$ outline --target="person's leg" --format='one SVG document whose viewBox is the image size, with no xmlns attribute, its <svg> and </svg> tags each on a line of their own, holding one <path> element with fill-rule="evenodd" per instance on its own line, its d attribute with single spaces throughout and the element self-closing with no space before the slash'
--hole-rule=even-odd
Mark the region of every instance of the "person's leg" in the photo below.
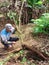
<svg viewBox="0 0 49 65">
<path fill-rule="evenodd" d="M 8 47 L 7 43 L 6 45 L 5 42 L 1 41 L 1 42 L 4 46 Z"/>
<path fill-rule="evenodd" d="M 4 49 L 8 49 L 9 45 L 4 43 L 4 42 L 1 43 L 4 45 Z"/>
<path fill-rule="evenodd" d="M 12 42 L 11 44 L 6 43 L 2 41 L 1 42 L 4 46 L 5 49 L 9 48 L 9 46 L 12 46 Z"/>
<path fill-rule="evenodd" d="M 5 44 L 2 40 L 1 42 L 7 50 L 9 47 L 12 47 L 12 43 L 10 44 Z M 11 38 L 7 41 L 15 41 L 15 42 L 19 40 L 19 38 L 15 37 L 14 38 L 10 37 Z"/>
<path fill-rule="evenodd" d="M 17 29 L 15 29 L 12 34 L 15 34 L 16 30 Z"/>
</svg>

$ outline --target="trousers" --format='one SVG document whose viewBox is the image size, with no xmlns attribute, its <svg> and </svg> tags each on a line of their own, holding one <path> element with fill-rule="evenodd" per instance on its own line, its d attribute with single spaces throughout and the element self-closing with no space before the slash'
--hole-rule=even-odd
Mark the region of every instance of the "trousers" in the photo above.
<svg viewBox="0 0 49 65">
<path fill-rule="evenodd" d="M 11 38 L 7 41 L 12 41 L 10 42 L 14 41 L 15 42 L 19 40 L 20 39 L 16 37 L 12 38 L 14 37 L 9 37 Z M 1 42 L 4 46 L 9 47 L 9 45 L 12 45 L 12 43 L 9 44 L 2 41 Z"/>
</svg>

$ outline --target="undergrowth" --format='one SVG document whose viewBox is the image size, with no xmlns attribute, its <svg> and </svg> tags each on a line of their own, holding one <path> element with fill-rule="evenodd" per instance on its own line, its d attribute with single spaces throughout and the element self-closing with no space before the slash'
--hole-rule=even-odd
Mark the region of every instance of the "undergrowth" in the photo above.
<svg viewBox="0 0 49 65">
<path fill-rule="evenodd" d="M 49 32 L 49 13 L 46 13 L 42 14 L 42 16 L 38 19 L 34 19 L 30 20 L 36 25 L 31 29 L 33 29 L 33 33 L 37 34 L 41 33 L 48 34 Z"/>
</svg>

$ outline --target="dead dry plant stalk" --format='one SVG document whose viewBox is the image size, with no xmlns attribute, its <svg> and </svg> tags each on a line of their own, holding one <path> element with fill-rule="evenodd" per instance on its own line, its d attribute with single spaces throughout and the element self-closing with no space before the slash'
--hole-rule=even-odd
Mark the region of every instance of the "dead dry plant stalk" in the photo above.
<svg viewBox="0 0 49 65">
<path fill-rule="evenodd" d="M 22 12 L 25 1 L 26 0 L 23 0 L 22 3 L 21 10 L 20 8 L 19 20 L 19 30 L 21 25 L 21 20 Z"/>
<path fill-rule="evenodd" d="M 21 43 L 23 43 L 23 36 L 21 30 L 20 32 L 21 24 L 21 19 L 23 7 L 26 0 L 23 0 L 22 3 L 19 15 L 19 20 L 18 18 L 19 24 L 19 28 L 17 25 L 16 27 L 18 32 L 20 33 Z M 15 24 L 16 26 L 16 23 Z"/>
</svg>

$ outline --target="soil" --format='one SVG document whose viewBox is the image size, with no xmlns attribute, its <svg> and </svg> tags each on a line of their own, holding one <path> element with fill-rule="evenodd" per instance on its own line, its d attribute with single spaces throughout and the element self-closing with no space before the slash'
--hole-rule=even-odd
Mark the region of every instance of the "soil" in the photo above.
<svg viewBox="0 0 49 65">
<path fill-rule="evenodd" d="M 32 34 L 32 30 L 33 24 L 30 24 L 26 25 L 22 25 L 21 27 L 22 33 L 23 31 L 22 37 L 24 41 L 23 45 L 24 44 L 25 44 L 29 46 L 34 46 L 39 50 L 42 52 L 43 52 L 49 56 L 49 36 L 47 35 L 42 34 L 36 35 L 36 36 Z M 5 65 L 49 65 L 49 60 L 45 61 L 41 60 L 41 58 L 38 58 L 37 55 L 33 54 L 31 53 L 33 52 L 28 51 L 30 50 L 24 49 L 26 50 L 22 49 L 23 51 L 22 57 L 21 55 L 17 57 L 17 56 L 11 58 Z M 20 39 L 17 43 L 16 41 L 16 45 L 17 49 L 20 48 L 21 50 L 21 44 L 22 44 Z M 3 54 L 1 57 L 0 55 L 0 60 L 2 60 L 6 58 L 8 56 L 6 55 L 4 56 Z M 25 63 L 22 63 L 22 59 L 25 57 L 27 60 L 25 62 L 23 61 Z M 0 49 L 4 47 L 3 46 L 0 42 Z M 6 53 L 5 50 L 4 52 Z M 0 28 L 1 28 L 1 27 L 0 26 Z M 29 55 L 29 56 L 28 57 L 28 55 Z"/>
</svg>

